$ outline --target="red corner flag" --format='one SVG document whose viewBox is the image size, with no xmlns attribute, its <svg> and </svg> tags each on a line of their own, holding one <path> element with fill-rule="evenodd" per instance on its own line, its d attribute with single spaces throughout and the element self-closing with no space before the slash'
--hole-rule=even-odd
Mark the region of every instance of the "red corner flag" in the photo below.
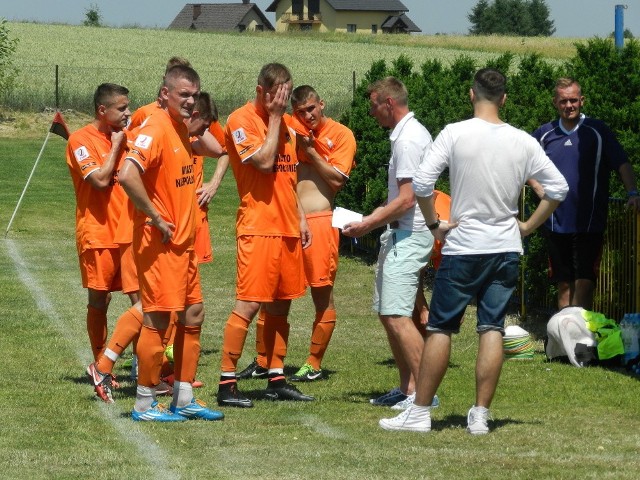
<svg viewBox="0 0 640 480">
<path fill-rule="evenodd" d="M 62 115 L 59 111 L 56 111 L 52 124 L 49 131 L 60 136 L 66 140 L 68 140 L 70 134 L 66 124 Z"/>
</svg>

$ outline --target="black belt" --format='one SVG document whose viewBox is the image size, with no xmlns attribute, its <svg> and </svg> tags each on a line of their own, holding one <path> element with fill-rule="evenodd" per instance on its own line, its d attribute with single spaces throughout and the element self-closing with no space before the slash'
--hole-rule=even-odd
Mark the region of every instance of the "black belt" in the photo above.
<svg viewBox="0 0 640 480">
<path fill-rule="evenodd" d="M 399 227 L 399 221 L 393 221 L 388 224 L 388 225 L 390 229 L 398 229 Z"/>
</svg>

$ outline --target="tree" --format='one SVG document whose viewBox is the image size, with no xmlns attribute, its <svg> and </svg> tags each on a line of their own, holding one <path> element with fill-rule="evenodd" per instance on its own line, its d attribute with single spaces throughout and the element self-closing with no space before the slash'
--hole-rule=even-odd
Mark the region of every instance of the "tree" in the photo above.
<svg viewBox="0 0 640 480">
<path fill-rule="evenodd" d="M 549 18 L 550 14 L 549 9 L 544 0 L 531 0 L 529 6 L 529 11 L 531 18 L 531 24 L 533 28 L 532 32 L 533 36 L 550 36 L 554 34 L 556 30 L 553 20 Z"/>
<path fill-rule="evenodd" d="M 17 70 L 13 63 L 16 50 L 17 49 L 18 39 L 10 37 L 6 19 L 0 17 L 0 97 L 5 95 L 12 89 L 17 74 Z"/>
<path fill-rule="evenodd" d="M 102 16 L 99 9 L 98 4 L 92 3 L 89 8 L 85 10 L 85 14 L 86 20 L 82 23 L 86 26 L 95 27 L 102 27 Z"/>
<path fill-rule="evenodd" d="M 486 25 L 486 21 L 488 17 L 487 12 L 488 14 L 489 5 L 488 0 L 480 0 L 473 8 L 470 14 L 467 15 L 468 20 L 471 22 L 472 26 L 469 32 L 472 35 L 480 35 L 488 29 L 488 25 Z"/>
<path fill-rule="evenodd" d="M 492 35 L 490 34 L 529 36 L 551 36 L 555 31 L 554 22 L 549 19 L 549 10 L 544 0 L 495 0 L 491 4 L 486 0 L 479 0 L 467 17 L 472 25 L 468 33 L 474 35 Z"/>
</svg>

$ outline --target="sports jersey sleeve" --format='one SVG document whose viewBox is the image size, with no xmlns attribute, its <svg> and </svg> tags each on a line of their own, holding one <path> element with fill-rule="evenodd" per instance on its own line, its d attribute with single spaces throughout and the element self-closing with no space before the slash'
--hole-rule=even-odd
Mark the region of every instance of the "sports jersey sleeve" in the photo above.
<svg viewBox="0 0 640 480">
<path fill-rule="evenodd" d="M 131 141 L 126 159 L 130 160 L 137 164 L 143 173 L 148 169 L 156 166 L 158 161 L 161 157 L 161 142 L 154 141 L 154 137 L 158 138 L 158 136 L 161 132 L 152 127 L 142 127 L 137 133 Z"/>
<path fill-rule="evenodd" d="M 327 160 L 335 169 L 343 175 L 348 178 L 352 169 L 355 165 L 356 143 L 353 133 L 347 128 L 343 126 L 343 127 L 336 137 L 335 144 L 331 150 Z"/>
<path fill-rule="evenodd" d="M 255 116 L 250 116 L 246 109 L 239 109 L 230 116 L 227 122 L 226 129 L 225 143 L 227 150 L 234 149 L 242 163 L 246 163 L 251 157 L 261 149 L 266 135 L 266 131 L 261 131 L 258 126 L 255 120 Z"/>
<path fill-rule="evenodd" d="M 604 122 L 599 122 L 598 129 L 603 138 L 603 149 L 610 169 L 616 171 L 625 163 L 629 162 L 628 156 L 612 131 Z"/>
<path fill-rule="evenodd" d="M 72 170 L 84 180 L 92 173 L 100 168 L 102 163 L 99 151 L 95 148 L 95 144 L 89 141 L 89 136 L 84 134 L 84 129 L 71 135 L 68 141 L 67 148 L 67 163 Z"/>
<path fill-rule="evenodd" d="M 543 149 L 536 140 L 532 140 L 527 146 L 529 151 L 531 168 L 527 177 L 532 178 L 539 182 L 544 189 L 545 196 L 553 200 L 561 201 L 565 199 L 569 188 L 566 179 L 548 157 Z"/>
</svg>

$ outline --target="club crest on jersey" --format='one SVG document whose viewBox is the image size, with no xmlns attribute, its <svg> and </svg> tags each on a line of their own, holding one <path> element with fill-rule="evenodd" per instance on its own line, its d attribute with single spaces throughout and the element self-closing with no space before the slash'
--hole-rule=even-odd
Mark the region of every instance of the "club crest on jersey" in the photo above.
<svg viewBox="0 0 640 480">
<path fill-rule="evenodd" d="M 88 151 L 85 146 L 81 146 L 75 150 L 74 153 L 76 160 L 79 163 L 89 158 L 89 154 Z"/>
<path fill-rule="evenodd" d="M 153 138 L 147 135 L 139 134 L 136 139 L 134 145 L 137 147 L 144 149 L 148 149 L 150 146 L 153 140 Z"/>
<path fill-rule="evenodd" d="M 235 144 L 239 144 L 247 140 L 246 134 L 243 128 L 241 127 L 232 132 L 232 135 L 234 139 Z"/>
<path fill-rule="evenodd" d="M 331 139 L 327 139 L 327 145 L 330 150 L 332 150 L 334 148 L 334 144 Z"/>
</svg>

